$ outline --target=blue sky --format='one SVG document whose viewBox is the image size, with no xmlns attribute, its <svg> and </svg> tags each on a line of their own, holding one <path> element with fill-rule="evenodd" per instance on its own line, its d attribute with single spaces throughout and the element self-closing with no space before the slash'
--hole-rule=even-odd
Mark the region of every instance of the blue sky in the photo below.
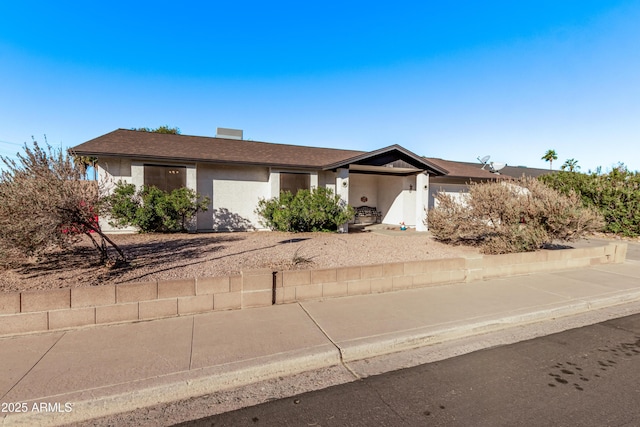
<svg viewBox="0 0 640 427">
<path fill-rule="evenodd" d="M 50 145 L 70 147 L 118 128 L 178 126 L 184 134 L 214 136 L 217 127 L 242 128 L 246 139 L 281 143 L 366 150 L 399 144 L 421 155 L 469 162 L 488 154 L 497 162 L 546 168 L 549 164 L 540 159 L 548 149 L 555 149 L 559 157 L 553 168 L 574 157 L 584 172 L 601 165 L 605 170 L 622 161 L 633 171 L 640 168 L 640 1 L 593 0 L 569 1 L 403 2 L 288 2 L 284 1 L 186 2 L 53 2 L 24 0 L 0 2 L 0 155 L 14 156 L 24 142 L 47 135 Z"/>
</svg>

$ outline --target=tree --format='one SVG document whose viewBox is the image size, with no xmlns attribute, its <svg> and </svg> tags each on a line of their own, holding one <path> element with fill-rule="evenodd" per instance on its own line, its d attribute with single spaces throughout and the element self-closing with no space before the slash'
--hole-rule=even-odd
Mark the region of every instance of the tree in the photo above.
<svg viewBox="0 0 640 427">
<path fill-rule="evenodd" d="M 565 171 L 566 169 L 570 172 L 572 172 L 576 171 L 580 169 L 580 166 L 577 165 L 578 161 L 576 159 L 570 158 L 572 159 L 567 159 L 563 165 L 561 166 L 561 170 Z"/>
<path fill-rule="evenodd" d="M 607 173 L 601 173 L 601 167 L 596 172 L 587 174 L 564 171 L 557 172 L 540 176 L 539 180 L 562 193 L 567 194 L 574 192 L 580 196 L 584 205 L 596 208 L 603 216 L 605 220 L 605 231 L 622 234 L 626 236 L 635 237 L 640 235 L 640 173 L 630 171 L 620 162 Z"/>
<path fill-rule="evenodd" d="M 85 180 L 85 168 L 73 160 L 73 156 L 60 150 L 53 150 L 49 145 L 45 151 L 34 139 L 32 147 L 24 145 L 24 155 L 19 153 L 17 161 L 0 156 L 6 168 L 0 177 L 0 251 L 9 252 L 24 256 L 41 255 L 53 247 L 67 248 L 79 240 L 80 235 L 84 235 L 89 238 L 100 255 L 102 263 L 112 265 L 117 263 L 126 262 L 126 257 L 120 248 L 102 232 L 98 219 L 100 212 L 102 199 L 100 186 L 97 182 Z M 107 244 L 116 252 L 112 259 Z"/>
<path fill-rule="evenodd" d="M 136 130 L 137 131 L 154 133 L 167 134 L 181 134 L 180 128 L 176 127 L 170 127 L 167 125 L 163 125 L 156 128 L 154 129 L 146 127 L 138 128 L 132 128 L 132 130 Z"/>
<path fill-rule="evenodd" d="M 550 171 L 552 168 L 552 163 L 553 161 L 558 159 L 558 157 L 556 151 L 552 149 L 549 149 L 544 155 L 541 159 L 546 161 L 550 162 Z"/>
</svg>

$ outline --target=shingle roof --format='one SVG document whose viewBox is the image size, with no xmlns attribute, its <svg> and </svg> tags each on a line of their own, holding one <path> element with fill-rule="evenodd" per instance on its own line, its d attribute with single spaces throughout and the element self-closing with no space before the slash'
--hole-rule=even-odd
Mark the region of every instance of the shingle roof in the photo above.
<svg viewBox="0 0 640 427">
<path fill-rule="evenodd" d="M 499 171 L 501 174 L 516 178 L 520 178 L 524 175 L 528 177 L 536 178 L 540 176 L 555 172 L 551 170 L 547 169 L 535 168 L 531 168 L 523 166 L 508 166 Z"/>
<path fill-rule="evenodd" d="M 521 166 L 506 166 L 499 170 L 498 174 L 490 172 L 488 165 L 483 171 L 481 163 L 460 162 L 426 157 L 426 160 L 448 171 L 447 177 L 456 178 L 494 179 L 507 178 L 520 178 L 524 176 L 536 178 L 536 177 L 553 172 L 546 169 L 532 168 Z"/>
<path fill-rule="evenodd" d="M 398 145 L 394 145 L 376 150 L 371 152 L 365 152 L 358 156 L 343 160 L 325 167 L 327 169 L 333 169 L 339 167 L 344 167 L 353 164 L 382 166 L 395 161 L 400 160 L 418 169 L 426 170 L 430 173 L 437 175 L 442 175 L 446 174 L 446 170 L 433 163 L 429 162 L 425 157 L 421 157 Z"/>
<path fill-rule="evenodd" d="M 74 147 L 73 150 L 80 155 L 129 157 L 143 159 L 163 159 L 177 161 L 193 161 L 232 164 L 246 164 L 306 168 L 318 168 L 364 154 L 366 152 L 361 151 L 310 147 L 221 138 L 181 135 L 163 134 L 122 129 L 118 129 Z"/>
<path fill-rule="evenodd" d="M 487 168 L 482 169 L 479 163 L 458 162 L 436 158 L 420 157 L 399 146 L 395 145 L 371 152 L 302 146 L 212 137 L 164 134 L 122 129 L 118 129 L 72 148 L 78 155 L 127 157 L 145 160 L 157 160 L 259 165 L 308 169 L 324 169 L 338 165 L 342 166 L 397 151 L 409 162 L 420 160 L 421 166 L 435 174 L 445 173 L 448 178 L 494 179 L 507 176 L 519 178 L 523 174 L 536 177 L 549 171 L 542 169 L 515 167 L 506 167 L 500 171 L 501 175 L 492 174 Z"/>
<path fill-rule="evenodd" d="M 444 169 L 448 172 L 446 176 L 453 178 L 463 178 L 486 179 L 496 179 L 500 176 L 493 173 L 488 170 L 488 166 L 483 170 L 481 164 L 477 163 L 458 162 L 436 158 L 425 157 L 426 160 Z"/>
</svg>

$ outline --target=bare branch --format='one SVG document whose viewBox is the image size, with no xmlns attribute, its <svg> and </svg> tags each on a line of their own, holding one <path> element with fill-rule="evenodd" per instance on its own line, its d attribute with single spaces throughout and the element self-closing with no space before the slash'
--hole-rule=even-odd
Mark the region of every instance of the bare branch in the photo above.
<svg viewBox="0 0 640 427">
<path fill-rule="evenodd" d="M 97 218 L 102 208 L 102 193 L 99 182 L 85 180 L 85 168 L 82 163 L 74 161 L 73 156 L 60 150 L 55 150 L 48 146 L 44 149 L 34 140 L 31 146 L 25 145 L 23 154 L 18 154 L 18 161 L 0 157 L 6 168 L 0 176 L 0 251 L 23 254 L 27 256 L 41 255 L 53 247 L 68 247 L 78 241 L 80 235 L 85 234 L 95 241 L 91 233 L 100 234 L 102 241 L 106 240 L 117 253 L 117 260 L 126 261 L 124 254 L 117 246 L 102 233 Z M 109 259 L 106 244 L 95 244 L 102 261 L 106 263 Z"/>
</svg>

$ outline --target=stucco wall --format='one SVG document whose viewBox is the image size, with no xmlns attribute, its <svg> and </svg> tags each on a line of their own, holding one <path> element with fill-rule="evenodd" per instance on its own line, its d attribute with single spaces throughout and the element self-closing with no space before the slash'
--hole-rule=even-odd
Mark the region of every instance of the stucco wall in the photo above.
<svg viewBox="0 0 640 427">
<path fill-rule="evenodd" d="M 416 217 L 417 189 L 415 176 L 404 177 L 349 173 L 344 170 L 347 187 L 337 186 L 338 173 L 329 171 L 314 172 L 251 166 L 232 166 L 205 164 L 186 164 L 172 161 L 172 165 L 187 167 L 187 187 L 211 199 L 208 211 L 197 214 L 197 223 L 193 229 L 200 231 L 227 231 L 231 230 L 264 229 L 254 211 L 260 198 L 270 198 L 279 195 L 279 172 L 293 172 L 310 173 L 310 186 L 330 188 L 345 199 L 353 206 L 373 206 L 383 213 L 382 222 L 392 224 L 403 222 L 408 226 L 416 226 Z M 140 186 L 144 183 L 144 161 L 119 158 L 101 158 L 98 169 L 99 179 L 110 187 L 120 180 Z M 102 218 L 101 224 L 106 232 L 135 232 L 134 228 L 116 229 L 109 226 L 106 219 Z M 448 184 L 436 184 L 431 187 L 433 191 L 441 186 L 452 187 Z M 430 193 L 430 206 L 433 206 L 433 197 Z M 361 201 L 361 197 L 367 197 L 366 203 Z"/>
<path fill-rule="evenodd" d="M 318 186 L 328 188 L 332 190 L 333 194 L 337 194 L 336 191 L 336 173 L 331 171 L 319 171 L 318 174 Z"/>
<path fill-rule="evenodd" d="M 360 206 L 365 206 L 378 207 L 378 186 L 379 176 L 374 175 L 350 173 L 350 192 L 349 196 L 351 205 L 355 207 Z M 368 201 L 362 201 L 361 197 L 366 197 Z"/>
<path fill-rule="evenodd" d="M 141 160 L 115 157 L 100 157 L 98 163 L 98 180 L 107 192 L 111 191 L 119 181 L 136 185 L 138 188 L 144 185 L 144 165 L 149 164 L 181 166 L 186 168 L 186 187 L 191 189 L 197 192 L 196 175 L 197 177 L 196 165 L 191 163 L 173 162 L 169 163 L 153 162 L 146 162 Z M 117 228 L 109 225 L 109 219 L 101 216 L 100 223 L 103 231 L 110 233 L 130 233 L 137 232 L 137 228 L 131 227 Z M 191 224 L 187 227 L 191 230 L 195 230 L 195 224 Z"/>
<path fill-rule="evenodd" d="M 110 192 L 115 186 L 118 181 L 122 181 L 128 183 L 133 183 L 132 170 L 132 164 L 130 159 L 111 157 L 100 157 L 97 167 L 97 171 L 98 182 L 104 187 L 105 191 Z M 98 220 L 103 231 L 107 233 L 132 233 L 137 231 L 134 227 L 117 228 L 109 225 L 109 219 L 102 216 Z"/>
<path fill-rule="evenodd" d="M 406 226 L 412 227 L 416 227 L 416 180 L 415 176 L 402 177 L 390 176 L 378 176 L 378 208 L 383 214 L 382 222 L 388 224 L 399 224 L 403 222 Z"/>
<path fill-rule="evenodd" d="M 254 167 L 240 167 L 216 165 L 199 164 L 197 174 L 197 191 L 204 196 L 208 196 L 211 200 L 208 211 L 197 215 L 197 229 L 203 231 L 213 230 L 218 231 L 253 229 L 260 229 L 259 218 L 254 212 L 259 198 L 271 198 L 270 172 L 268 168 Z"/>
<path fill-rule="evenodd" d="M 463 197 L 464 194 L 468 193 L 468 185 L 464 184 L 444 183 L 432 182 L 430 186 L 429 199 L 429 208 L 437 207 L 437 201 L 434 197 L 439 193 L 445 193 L 450 195 L 456 198 Z"/>
<path fill-rule="evenodd" d="M 396 176 L 351 173 L 349 177 L 350 182 L 349 189 L 349 201 L 353 207 L 365 205 L 375 207 L 382 212 L 382 222 L 388 224 L 399 224 L 403 221 L 407 226 L 416 227 L 416 217 L 422 218 L 423 214 L 417 215 L 416 204 L 418 200 L 418 187 L 415 175 L 406 177 Z M 366 202 L 360 201 L 363 196 L 367 198 Z M 424 182 L 428 183 L 426 177 Z"/>
<path fill-rule="evenodd" d="M 98 165 L 98 175 L 99 179 L 105 179 L 111 183 L 110 177 L 116 178 L 114 184 L 119 178 L 127 182 L 131 182 L 131 160 L 129 159 L 110 157 L 100 157 Z"/>
</svg>

